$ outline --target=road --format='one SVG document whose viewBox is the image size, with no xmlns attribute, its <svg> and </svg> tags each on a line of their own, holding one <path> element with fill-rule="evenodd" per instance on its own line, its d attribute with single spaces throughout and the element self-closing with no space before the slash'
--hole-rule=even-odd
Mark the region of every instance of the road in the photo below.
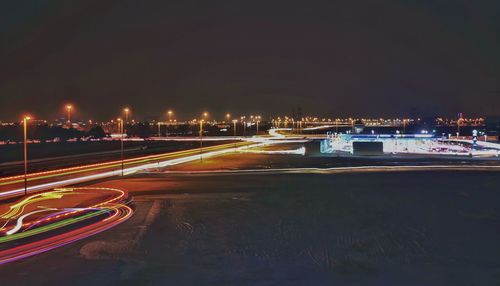
<svg viewBox="0 0 500 286">
<path fill-rule="evenodd" d="M 148 169 L 168 166 L 195 160 L 200 160 L 200 158 L 218 155 L 234 151 L 235 149 L 242 148 L 255 144 L 252 142 L 238 142 L 233 143 L 193 149 L 154 155 L 145 156 L 124 160 L 122 166 L 122 161 L 118 160 L 107 162 L 77 166 L 42 172 L 32 173 L 27 176 L 28 187 L 27 189 L 28 193 L 39 191 L 48 190 L 53 188 L 85 182 L 125 174 L 129 174 Z M 13 176 L 0 178 L 0 198 L 5 198 L 17 196 L 24 194 L 24 175 Z"/>
<path fill-rule="evenodd" d="M 29 168 L 30 173 L 52 170 L 71 167 L 76 165 L 91 164 L 116 160 L 121 160 L 120 142 L 115 142 L 102 141 L 100 142 L 66 142 L 39 144 L 29 144 L 28 148 Z M 189 141 L 163 141 L 153 140 L 124 142 L 123 157 L 127 159 L 142 156 L 163 154 L 169 152 L 180 151 L 195 148 L 199 146 L 199 140 L 190 139 Z M 22 146 L 0 146 L 0 152 L 2 155 L 0 159 L 0 177 L 19 175 L 24 173 L 24 162 L 20 156 L 22 153 Z M 204 139 L 204 147 L 219 145 L 225 143 L 233 143 L 232 140 L 221 141 L 207 140 Z M 89 143 L 96 143 L 96 146 L 89 145 Z M 6 154 L 9 156 L 2 156 Z"/>
</svg>

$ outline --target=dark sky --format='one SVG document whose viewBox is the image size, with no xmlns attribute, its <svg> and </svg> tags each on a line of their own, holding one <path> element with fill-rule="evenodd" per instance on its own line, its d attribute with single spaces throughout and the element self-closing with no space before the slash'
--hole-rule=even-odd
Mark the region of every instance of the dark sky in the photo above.
<svg viewBox="0 0 500 286">
<path fill-rule="evenodd" d="M 80 118 L 108 119 L 116 117 L 124 105 L 131 105 L 137 118 L 164 113 L 167 108 L 173 108 L 180 118 L 193 118 L 206 109 L 219 117 L 226 112 L 239 113 L 284 114 L 299 106 L 307 113 L 323 116 L 399 116 L 409 114 L 412 109 L 424 115 L 453 115 L 460 111 L 468 115 L 500 113 L 500 0 L 419 0 L 329 1 L 145 0 L 81 0 L 15 0 L 0 3 L 0 120 L 16 119 L 25 111 L 29 111 L 39 118 L 53 118 L 62 114 L 62 105 L 67 102 L 75 103 Z"/>
</svg>

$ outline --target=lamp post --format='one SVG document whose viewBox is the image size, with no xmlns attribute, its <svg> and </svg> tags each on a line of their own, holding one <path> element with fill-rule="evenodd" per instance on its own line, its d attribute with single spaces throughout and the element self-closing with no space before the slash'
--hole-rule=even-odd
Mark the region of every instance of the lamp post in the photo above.
<svg viewBox="0 0 500 286">
<path fill-rule="evenodd" d="M 259 133 L 259 125 L 261 116 L 256 116 L 256 135 L 260 134 Z"/>
<path fill-rule="evenodd" d="M 117 119 L 119 125 L 120 139 L 120 147 L 121 165 L 121 175 L 123 178 L 124 172 L 124 148 L 123 139 L 124 127 L 124 123 L 122 119 L 120 118 Z"/>
<path fill-rule="evenodd" d="M 241 119 L 241 123 L 242 121 L 244 129 L 243 132 L 243 136 L 246 136 L 246 116 L 242 116 Z"/>
<path fill-rule="evenodd" d="M 27 121 L 31 119 L 31 117 L 29 116 L 24 116 L 23 120 L 23 124 L 24 144 L 24 185 L 25 195 L 27 195 L 27 173 L 28 169 L 27 158 Z"/>
<path fill-rule="evenodd" d="M 208 117 L 208 113 L 206 112 L 204 112 L 203 115 L 203 119 L 200 120 L 200 152 L 200 161 L 202 161 L 203 149 L 203 127 L 204 119 Z"/>
<path fill-rule="evenodd" d="M 233 125 L 233 132 L 235 138 L 236 136 L 236 127 L 237 121 L 235 118 L 233 121 L 232 119 Z"/>
<path fill-rule="evenodd" d="M 173 111 L 172 110 L 168 110 L 167 112 L 168 118 L 168 122 L 166 126 L 166 137 L 168 137 L 168 127 L 169 127 L 172 120 L 171 121 L 171 117 L 173 113 Z"/>
<path fill-rule="evenodd" d="M 123 109 L 123 110 L 125 114 L 125 122 L 129 123 L 127 122 L 129 122 L 129 118 L 130 108 L 126 107 Z"/>
<path fill-rule="evenodd" d="M 69 123 L 71 123 L 71 111 L 73 108 L 74 107 L 70 104 L 66 105 L 67 114 L 68 122 Z"/>
</svg>

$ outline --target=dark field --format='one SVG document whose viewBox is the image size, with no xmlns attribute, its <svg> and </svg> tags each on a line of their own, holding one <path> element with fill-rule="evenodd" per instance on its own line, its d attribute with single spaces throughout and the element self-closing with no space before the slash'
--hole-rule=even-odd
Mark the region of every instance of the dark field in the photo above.
<svg viewBox="0 0 500 286">
<path fill-rule="evenodd" d="M 131 220 L 101 235 L 22 261 L 0 267 L 0 285 L 299 285 L 500 285 L 500 204 L 500 174 L 496 172 L 424 172 L 388 173 L 357 173 L 337 175 L 286 174 L 280 175 L 199 175 L 195 176 L 143 175 L 121 181 L 109 181 L 98 184 L 105 186 L 127 187 L 135 196 L 136 212 Z"/>
</svg>

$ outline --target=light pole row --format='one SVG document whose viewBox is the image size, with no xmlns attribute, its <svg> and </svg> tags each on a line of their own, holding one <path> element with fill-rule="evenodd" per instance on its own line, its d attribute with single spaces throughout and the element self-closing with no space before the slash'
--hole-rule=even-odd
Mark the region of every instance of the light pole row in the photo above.
<svg viewBox="0 0 500 286">
<path fill-rule="evenodd" d="M 24 174 L 24 192 L 26 196 L 28 193 L 28 163 L 27 140 L 27 134 L 28 122 L 32 117 L 27 115 L 23 117 L 23 140 Z M 125 107 L 123 110 L 125 117 L 125 121 L 120 118 L 117 119 L 118 123 L 118 127 L 120 135 L 120 147 L 121 169 L 121 176 L 125 175 L 124 174 L 124 145 L 125 123 L 128 123 L 131 110 L 129 107 Z M 200 119 L 200 128 L 199 132 L 200 142 L 200 161 L 204 160 L 203 159 L 203 124 L 208 117 L 208 112 L 204 112 L 202 115 L 202 119 Z M 68 124 L 71 124 L 71 113 L 73 109 L 73 105 L 67 104 L 65 107 L 67 112 Z M 233 131 L 235 137 L 236 135 L 236 125 L 238 121 L 237 119 L 232 120 L 233 126 Z M 171 122 L 171 118 L 173 114 L 173 110 L 168 110 L 167 114 L 169 122 Z M 230 121 L 231 116 L 228 112 L 226 115 L 227 120 Z M 161 136 L 160 122 L 158 122 L 159 136 Z M 257 121 L 257 134 L 260 120 L 260 115 Z M 246 132 L 246 122 L 244 122 L 244 135 Z M 168 135 L 168 127 L 167 129 L 167 137 Z"/>
</svg>

